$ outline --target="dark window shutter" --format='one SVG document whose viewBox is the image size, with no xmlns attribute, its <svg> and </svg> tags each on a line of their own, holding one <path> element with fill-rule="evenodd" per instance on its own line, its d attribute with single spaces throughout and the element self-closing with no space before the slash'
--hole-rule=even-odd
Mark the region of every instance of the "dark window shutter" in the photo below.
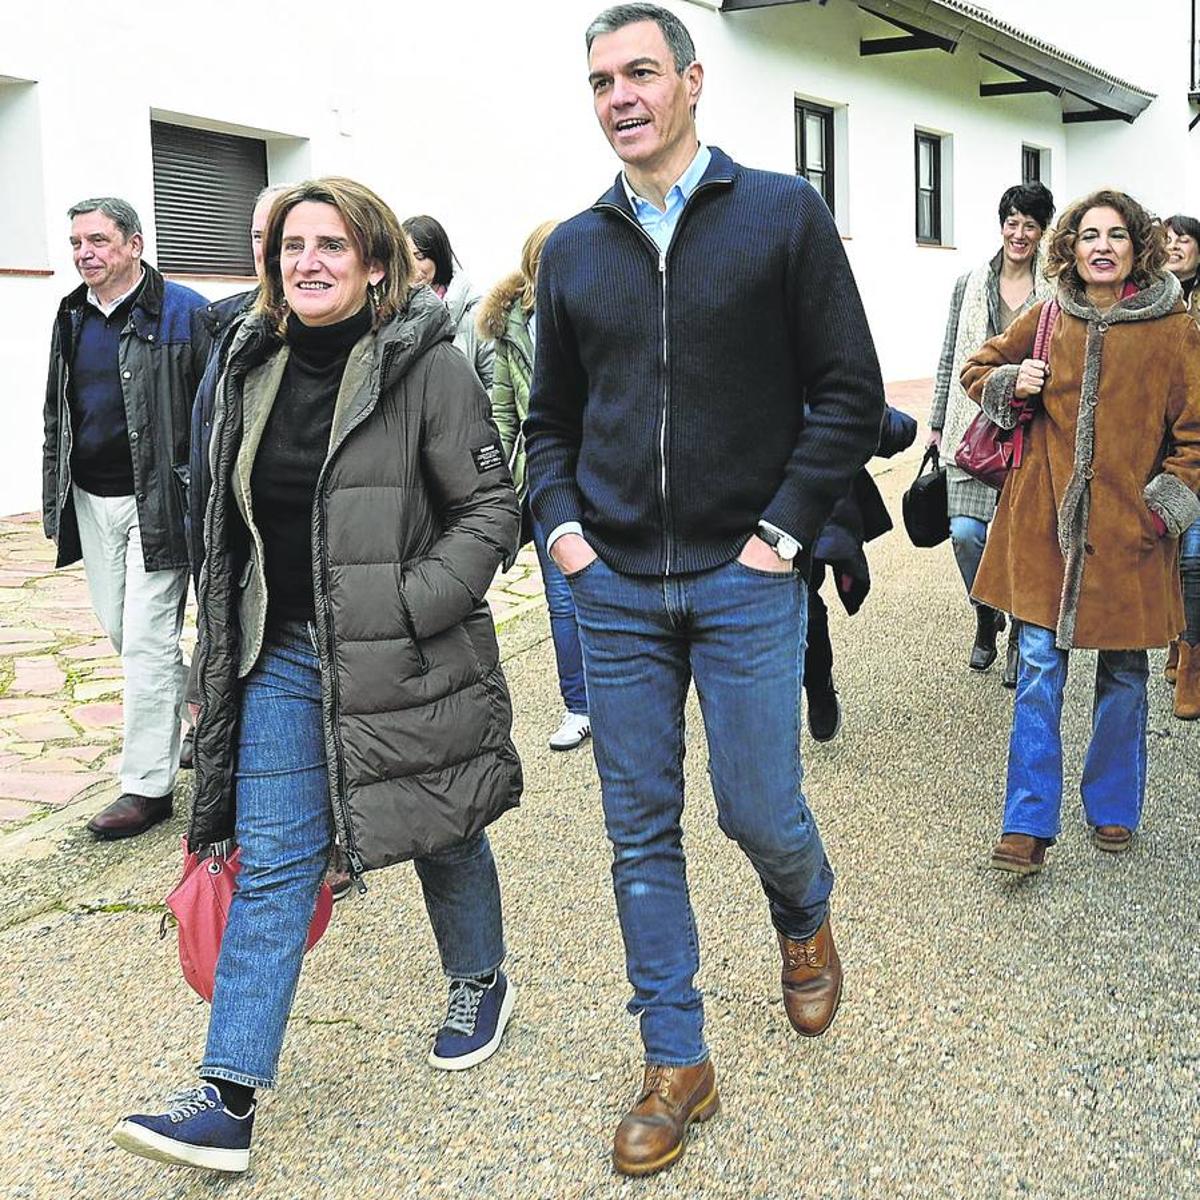
<svg viewBox="0 0 1200 1200">
<path fill-rule="evenodd" d="M 267 183 L 266 147 L 263 140 L 151 121 L 158 268 L 165 272 L 223 275 L 254 275 L 249 235 L 250 220 L 256 196 Z"/>
</svg>

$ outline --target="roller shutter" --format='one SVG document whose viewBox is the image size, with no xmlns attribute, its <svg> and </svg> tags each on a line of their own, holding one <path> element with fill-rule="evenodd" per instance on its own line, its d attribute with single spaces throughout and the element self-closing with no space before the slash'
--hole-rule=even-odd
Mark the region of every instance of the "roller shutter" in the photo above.
<svg viewBox="0 0 1200 1200">
<path fill-rule="evenodd" d="M 153 121 L 151 125 L 158 268 L 163 272 L 221 275 L 254 275 L 249 236 L 249 227 L 255 198 L 267 182 L 266 146 L 263 140 Z"/>
</svg>

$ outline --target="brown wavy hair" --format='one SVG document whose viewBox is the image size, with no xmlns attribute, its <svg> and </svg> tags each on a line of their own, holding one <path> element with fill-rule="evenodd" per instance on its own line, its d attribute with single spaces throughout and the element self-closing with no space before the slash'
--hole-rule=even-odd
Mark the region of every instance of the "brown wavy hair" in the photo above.
<svg viewBox="0 0 1200 1200">
<path fill-rule="evenodd" d="M 406 306 L 412 269 L 411 254 L 395 213 L 377 194 L 364 185 L 344 177 L 331 176 L 305 181 L 286 188 L 274 199 L 263 235 L 263 281 L 255 309 L 281 336 L 285 333 L 288 307 L 284 292 L 280 266 L 282 235 L 287 214 L 300 203 L 313 202 L 331 205 L 339 212 L 364 263 L 379 266 L 385 277 L 368 291 L 372 312 L 372 329 L 379 329 Z"/>
<path fill-rule="evenodd" d="M 1100 189 L 1070 204 L 1062 213 L 1049 239 L 1045 274 L 1048 279 L 1064 278 L 1079 287 L 1084 287 L 1076 269 L 1075 248 L 1079 227 L 1088 210 L 1098 207 L 1110 207 L 1120 214 L 1132 240 L 1135 255 L 1129 278 L 1142 288 L 1162 275 L 1167 259 L 1164 227 L 1161 221 L 1128 194 L 1112 189 Z"/>
</svg>

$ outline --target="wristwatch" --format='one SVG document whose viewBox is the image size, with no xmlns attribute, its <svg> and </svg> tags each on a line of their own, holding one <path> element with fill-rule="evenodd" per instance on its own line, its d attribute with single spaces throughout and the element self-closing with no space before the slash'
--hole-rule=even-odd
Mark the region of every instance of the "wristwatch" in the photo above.
<svg viewBox="0 0 1200 1200">
<path fill-rule="evenodd" d="M 798 542 L 788 535 L 765 524 L 759 524 L 757 531 L 757 536 L 771 547 L 782 561 L 792 563 L 801 549 Z"/>
</svg>

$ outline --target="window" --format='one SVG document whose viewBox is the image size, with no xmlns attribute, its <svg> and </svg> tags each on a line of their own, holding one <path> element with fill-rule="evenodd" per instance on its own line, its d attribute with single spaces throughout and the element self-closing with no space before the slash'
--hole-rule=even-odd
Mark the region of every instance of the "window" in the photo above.
<svg viewBox="0 0 1200 1200">
<path fill-rule="evenodd" d="M 267 183 L 267 144 L 261 139 L 151 120 L 151 127 L 158 268 L 165 272 L 195 274 L 253 276 L 254 268 L 248 233 L 254 199 Z"/>
<path fill-rule="evenodd" d="M 831 108 L 798 99 L 795 106 L 796 172 L 804 177 L 820 193 L 831 213 L 835 213 L 834 134 L 834 113 Z"/>
<path fill-rule="evenodd" d="M 5 215 L 0 224 L 0 269 L 42 271 L 47 269 L 46 212 L 43 197 L 41 124 L 36 83 L 31 81 L 0 75 L 0 211 Z M 59 223 L 54 230 L 65 242 L 65 223 Z M 52 215 L 61 221 L 64 214 L 61 210 Z"/>
<path fill-rule="evenodd" d="M 1021 153 L 1022 171 L 1021 179 L 1024 184 L 1040 181 L 1041 177 L 1041 151 L 1035 147 L 1023 145 Z"/>
<path fill-rule="evenodd" d="M 917 130 L 915 137 L 916 214 L 916 238 L 919 243 L 942 244 L 942 168 L 941 137 Z"/>
</svg>

